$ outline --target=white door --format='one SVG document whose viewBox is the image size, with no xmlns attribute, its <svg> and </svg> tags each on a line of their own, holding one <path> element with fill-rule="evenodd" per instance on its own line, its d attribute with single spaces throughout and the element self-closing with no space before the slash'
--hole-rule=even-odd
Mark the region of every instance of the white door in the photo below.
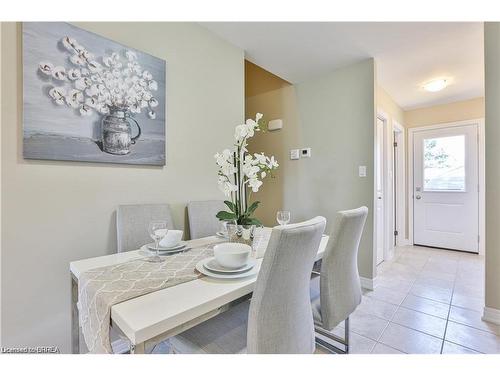
<svg viewBox="0 0 500 375">
<path fill-rule="evenodd" d="M 376 134 L 376 188 L 377 192 L 376 211 L 376 263 L 379 264 L 383 261 L 384 257 L 384 199 L 383 192 L 384 170 L 383 165 L 384 157 L 383 159 L 384 141 L 383 143 L 384 135 L 384 126 L 385 122 L 381 119 L 377 117 Z"/>
<path fill-rule="evenodd" d="M 478 227 L 478 201 L 479 197 L 478 190 L 479 185 L 478 172 L 478 127 L 473 125 L 420 131 L 415 133 L 413 145 L 414 155 L 414 181 L 413 192 L 414 214 L 414 245 L 420 245 L 474 252 L 478 253 L 478 242 L 479 238 Z"/>
</svg>

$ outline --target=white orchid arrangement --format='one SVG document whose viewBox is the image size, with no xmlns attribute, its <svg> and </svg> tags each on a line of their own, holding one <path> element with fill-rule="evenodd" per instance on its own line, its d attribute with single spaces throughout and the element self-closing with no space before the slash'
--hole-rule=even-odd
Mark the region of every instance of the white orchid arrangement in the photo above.
<svg viewBox="0 0 500 375">
<path fill-rule="evenodd" d="M 268 176 L 273 176 L 272 172 L 280 166 L 274 156 L 269 157 L 261 153 L 250 154 L 247 149 L 248 143 L 248 139 L 253 137 L 256 132 L 265 130 L 261 120 L 263 115 L 257 112 L 255 120 L 251 119 L 246 120 L 245 124 L 238 125 L 235 129 L 235 139 L 234 150 L 226 149 L 215 155 L 216 163 L 218 167 L 218 181 L 219 187 L 226 196 L 231 199 L 224 202 L 231 211 L 220 211 L 216 216 L 221 220 L 236 220 L 239 225 L 260 225 L 260 221 L 252 216 L 260 202 L 256 201 L 249 205 L 250 197 L 252 192 L 257 193 L 264 182 L 262 180 Z"/>
<path fill-rule="evenodd" d="M 66 50 L 71 54 L 69 58 L 72 67 L 68 69 L 62 66 L 55 66 L 50 62 L 39 62 L 39 69 L 41 73 L 59 83 L 49 89 L 49 95 L 57 105 L 66 105 L 71 108 L 77 109 L 82 116 L 88 116 L 95 112 L 105 115 L 115 110 L 119 110 L 139 114 L 143 110 L 147 110 L 148 118 L 156 119 L 156 113 L 153 109 L 160 104 L 151 92 L 158 90 L 158 84 L 149 71 L 143 69 L 137 61 L 137 55 L 134 51 L 126 50 L 122 56 L 115 52 L 110 55 L 101 58 L 102 63 L 98 62 L 96 58 L 73 38 L 66 36 L 60 41 Z M 70 85 L 68 89 L 61 83 Z"/>
</svg>

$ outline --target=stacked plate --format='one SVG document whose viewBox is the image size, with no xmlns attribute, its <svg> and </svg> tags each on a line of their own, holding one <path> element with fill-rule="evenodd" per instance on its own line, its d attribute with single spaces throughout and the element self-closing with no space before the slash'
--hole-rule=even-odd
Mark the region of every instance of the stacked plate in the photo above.
<svg viewBox="0 0 500 375">
<path fill-rule="evenodd" d="M 228 238 L 228 234 L 227 232 L 219 231 L 215 233 L 217 234 L 216 235 L 217 237 L 226 239 Z"/>
<path fill-rule="evenodd" d="M 158 250 L 161 256 L 163 253 L 163 255 L 181 252 L 185 250 L 186 248 L 186 241 L 180 241 L 177 245 L 170 247 L 163 247 L 159 246 Z M 156 248 L 154 243 L 150 243 L 144 246 L 145 248 L 151 252 L 155 253 L 156 252 Z"/>
<path fill-rule="evenodd" d="M 214 257 L 210 257 L 202 260 L 196 265 L 196 269 L 203 274 L 214 278 L 229 279 L 241 278 L 251 276 L 257 274 L 256 261 L 255 259 L 250 258 L 246 265 L 242 267 L 238 268 L 227 268 L 222 266 L 218 263 Z"/>
</svg>

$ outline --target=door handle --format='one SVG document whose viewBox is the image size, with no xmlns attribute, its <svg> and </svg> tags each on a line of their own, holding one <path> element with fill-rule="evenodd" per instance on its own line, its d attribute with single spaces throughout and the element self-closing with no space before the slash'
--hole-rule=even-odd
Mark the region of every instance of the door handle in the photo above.
<svg viewBox="0 0 500 375">
<path fill-rule="evenodd" d="M 416 197 L 417 200 L 420 200 L 421 198 L 420 194 L 419 196 L 418 194 Z"/>
</svg>

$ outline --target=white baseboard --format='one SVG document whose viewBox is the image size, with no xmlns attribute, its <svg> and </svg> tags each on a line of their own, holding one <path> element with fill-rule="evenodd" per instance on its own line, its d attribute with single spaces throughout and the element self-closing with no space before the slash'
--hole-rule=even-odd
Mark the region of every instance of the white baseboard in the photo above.
<svg viewBox="0 0 500 375">
<path fill-rule="evenodd" d="M 500 325 L 500 310 L 488 307 L 484 307 L 484 309 L 482 319 L 484 321 L 499 325 Z"/>
<path fill-rule="evenodd" d="M 372 279 L 363 277 L 360 277 L 360 280 L 362 288 L 370 290 L 374 290 L 376 286 L 376 278 Z"/>
</svg>

